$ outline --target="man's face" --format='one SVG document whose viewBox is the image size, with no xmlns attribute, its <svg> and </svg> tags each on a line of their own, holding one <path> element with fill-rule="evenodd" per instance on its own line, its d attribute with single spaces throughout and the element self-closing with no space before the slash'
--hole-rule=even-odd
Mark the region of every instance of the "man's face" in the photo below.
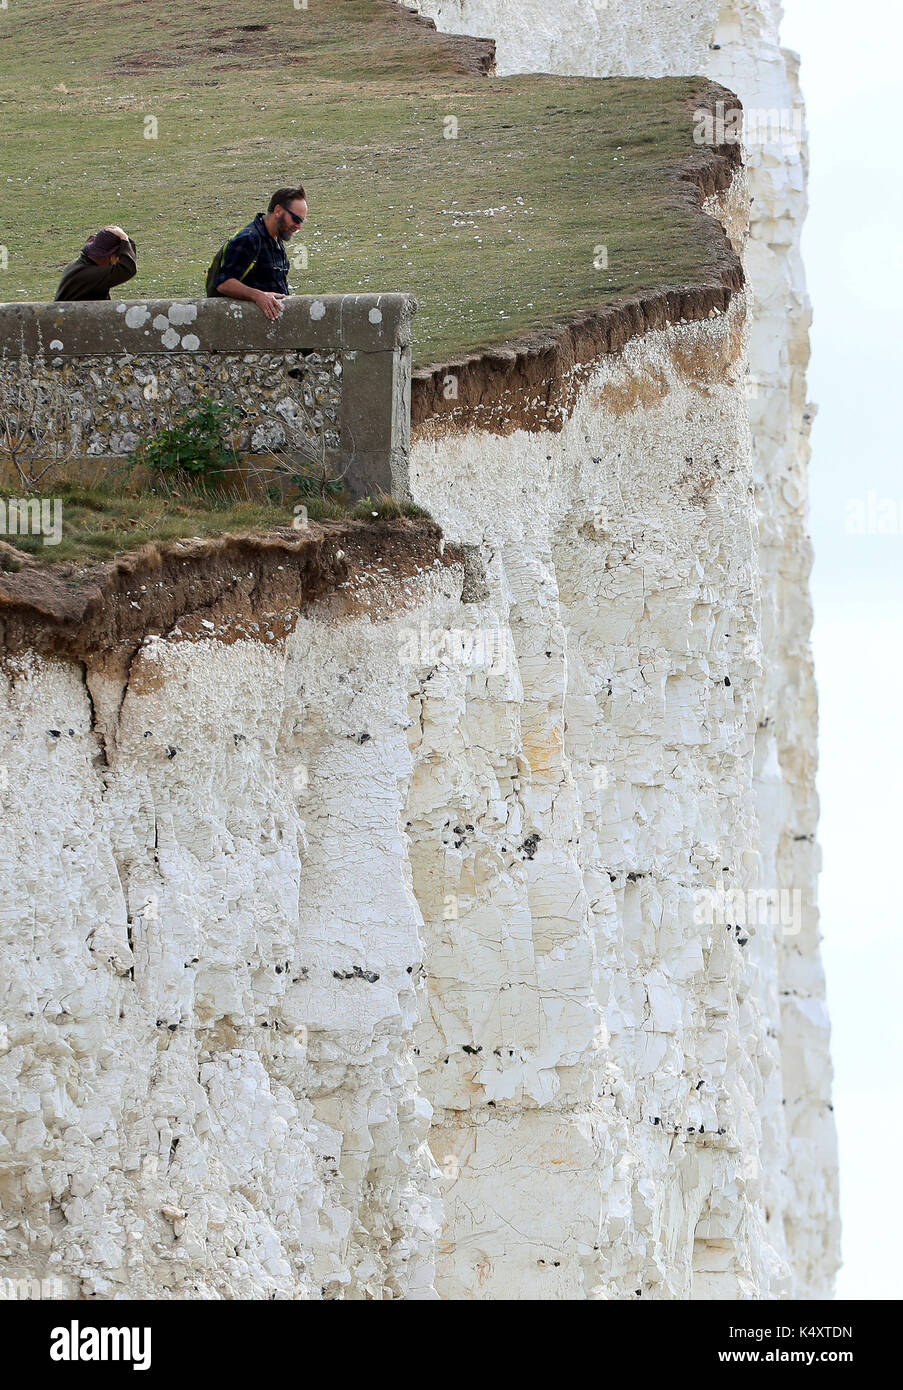
<svg viewBox="0 0 903 1390">
<path fill-rule="evenodd" d="M 119 253 L 115 252 L 105 256 L 92 258 L 97 265 L 105 267 L 118 265 L 119 261 Z"/>
<path fill-rule="evenodd" d="M 277 211 L 277 233 L 281 239 L 285 241 L 290 240 L 292 236 L 298 229 L 307 216 L 307 206 L 306 199 L 294 199 L 286 210 L 280 206 Z"/>
</svg>

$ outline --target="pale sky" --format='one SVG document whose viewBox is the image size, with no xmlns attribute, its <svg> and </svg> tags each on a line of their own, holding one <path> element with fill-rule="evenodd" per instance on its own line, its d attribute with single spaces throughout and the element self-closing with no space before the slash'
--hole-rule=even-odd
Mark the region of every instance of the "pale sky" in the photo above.
<svg viewBox="0 0 903 1390">
<path fill-rule="evenodd" d="M 901 354 L 898 346 L 903 318 L 903 215 L 899 150 L 899 56 L 903 42 L 903 20 L 897 0 L 786 0 L 782 42 L 800 53 L 811 150 L 810 210 L 802 245 L 814 312 L 809 395 L 818 405 L 810 470 L 810 527 L 816 554 L 813 587 L 816 617 L 814 643 L 820 703 L 820 837 L 824 858 L 820 895 L 835 1077 L 835 1110 L 839 1135 L 844 1267 L 837 1281 L 838 1298 L 903 1298 L 903 1215 L 899 1156 L 903 1149 L 901 907 L 893 881 L 903 862 L 901 801 L 903 790 L 903 479 Z M 860 501 L 869 535 L 849 533 L 850 503 Z"/>
</svg>

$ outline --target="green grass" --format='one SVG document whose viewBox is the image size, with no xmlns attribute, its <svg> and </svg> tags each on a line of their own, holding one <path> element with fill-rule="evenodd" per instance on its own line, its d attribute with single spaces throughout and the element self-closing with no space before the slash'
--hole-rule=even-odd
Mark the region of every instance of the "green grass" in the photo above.
<svg viewBox="0 0 903 1390">
<path fill-rule="evenodd" d="M 689 101 L 701 80 L 490 78 L 468 69 L 459 40 L 428 33 L 379 0 L 308 0 L 308 10 L 295 10 L 290 0 L 216 0 L 181 6 L 158 0 L 13 0 L 0 14 L 0 88 L 3 203 L 0 242 L 8 248 L 8 268 L 0 273 L 0 296 L 9 301 L 52 298 L 60 270 L 100 223 L 120 221 L 139 243 L 139 274 L 122 292 L 133 299 L 202 294 L 205 267 L 223 237 L 251 218 L 278 184 L 302 180 L 309 190 L 310 218 L 291 246 L 307 245 L 309 267 L 292 272 L 292 287 L 301 292 L 413 290 L 421 304 L 415 323 L 415 363 L 435 363 L 566 320 L 574 312 L 664 285 L 687 285 L 704 270 L 706 253 L 693 214 L 674 204 L 667 176 L 693 147 Z M 157 117 L 158 139 L 144 139 L 144 117 Z M 607 246 L 608 269 L 593 266 L 596 246 Z M 457 140 L 444 138 L 446 116 L 458 120 Z"/>
<path fill-rule="evenodd" d="M 62 500 L 62 541 L 48 546 L 40 535 L 10 536 L 8 543 L 35 561 L 53 565 L 65 563 L 96 564 L 150 544 L 158 544 L 190 537 L 206 538 L 229 532 L 240 534 L 283 532 L 293 536 L 293 504 L 239 500 L 222 492 L 204 492 L 192 489 L 148 491 L 129 497 L 109 485 L 60 483 L 43 488 L 43 495 Z M 366 499 L 349 505 L 315 498 L 305 500 L 309 520 L 385 520 L 400 516 L 415 518 L 427 515 L 421 508 L 389 497 Z M 0 568 L 15 570 L 22 563 L 6 554 L 0 560 Z M 8 495 L 21 498 L 21 490 Z"/>
<path fill-rule="evenodd" d="M 419 27 L 386 0 L 308 0 L 308 10 L 294 9 L 291 0 L 219 0 L 179 7 L 166 0 L 13 0 L 0 14 L 0 142 L 3 198 L 0 243 L 9 251 L 0 294 L 7 301 L 51 299 L 62 268 L 99 224 L 120 221 L 138 242 L 139 274 L 122 290 L 130 299 L 202 295 L 205 268 L 220 241 L 262 208 L 275 186 L 302 181 L 308 188 L 310 216 L 289 249 L 307 248 L 307 269 L 294 269 L 290 283 L 300 293 L 413 290 L 421 304 L 415 323 L 415 364 L 437 363 L 567 321 L 574 313 L 659 287 L 692 285 L 706 272 L 706 250 L 695 216 L 675 200 L 669 176 L 693 149 L 691 105 L 701 79 L 600 80 L 534 76 L 498 79 L 478 73 L 467 43 Z M 63 542 L 50 548 L 38 537 L 14 537 L 14 544 L 42 563 L 93 563 L 156 541 L 291 527 L 291 506 L 167 488 L 130 495 L 113 479 L 102 485 L 50 482 L 46 492 L 63 500 Z M 371 516 L 370 503 L 307 502 L 311 519 Z M 420 514 L 417 509 L 380 499 L 379 515 Z M 144 139 L 146 116 L 158 121 L 157 140 Z M 605 245 L 608 267 L 593 265 L 597 247 Z M 457 139 L 448 139 L 449 117 L 457 122 Z"/>
</svg>

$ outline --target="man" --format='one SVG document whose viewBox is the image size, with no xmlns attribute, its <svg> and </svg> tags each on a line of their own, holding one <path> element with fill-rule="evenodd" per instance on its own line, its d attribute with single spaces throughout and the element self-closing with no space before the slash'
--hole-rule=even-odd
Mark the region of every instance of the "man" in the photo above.
<svg viewBox="0 0 903 1390">
<path fill-rule="evenodd" d="M 225 246 L 215 284 L 216 294 L 256 303 L 268 319 L 278 319 L 282 300 L 289 295 L 288 281 L 289 261 L 284 246 L 307 218 L 307 203 L 304 187 L 279 188 L 270 199 L 266 214 L 258 213 L 252 222 L 233 237 Z"/>
<path fill-rule="evenodd" d="M 102 228 L 89 238 L 77 259 L 65 267 L 55 295 L 55 301 L 82 300 L 110 300 L 109 290 L 131 279 L 137 273 L 137 250 L 134 242 L 120 226 L 112 224 Z"/>
</svg>

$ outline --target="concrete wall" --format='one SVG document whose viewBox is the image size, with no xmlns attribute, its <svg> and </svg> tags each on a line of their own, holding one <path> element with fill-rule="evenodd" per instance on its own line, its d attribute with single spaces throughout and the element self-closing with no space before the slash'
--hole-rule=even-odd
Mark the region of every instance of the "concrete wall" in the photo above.
<svg viewBox="0 0 903 1390">
<path fill-rule="evenodd" d="M 410 423 L 410 334 L 416 303 L 410 295 L 292 296 L 275 324 L 266 319 L 256 306 L 222 299 L 0 305 L 0 394 L 14 390 L 23 373 L 36 383 L 39 415 L 53 420 L 46 442 L 61 434 L 75 452 L 92 457 L 123 456 L 203 394 L 240 408 L 244 417 L 234 439 L 239 450 L 262 457 L 268 448 L 325 459 L 333 476 L 341 476 L 353 498 L 398 490 L 406 473 Z M 53 413 L 54 396 L 60 397 L 64 408 Z"/>
</svg>

